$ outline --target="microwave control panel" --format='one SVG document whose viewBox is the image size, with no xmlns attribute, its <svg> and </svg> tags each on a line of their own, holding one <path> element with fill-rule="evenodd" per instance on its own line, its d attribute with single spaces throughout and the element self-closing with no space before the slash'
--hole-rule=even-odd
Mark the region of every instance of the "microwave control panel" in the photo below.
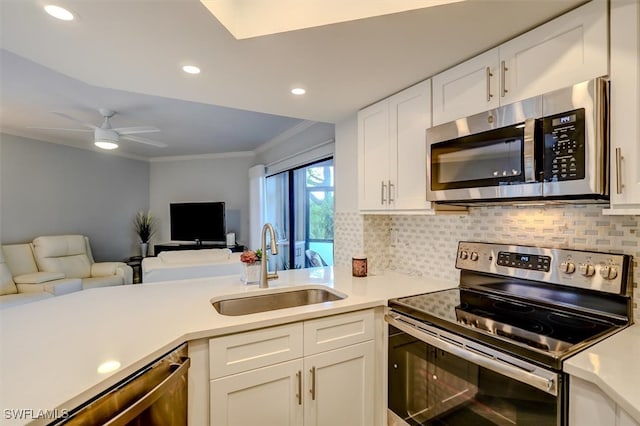
<svg viewBox="0 0 640 426">
<path fill-rule="evenodd" d="M 544 181 L 549 182 L 554 182 L 583 179 L 585 178 L 585 110 L 581 108 L 563 113 L 545 117 L 543 119 L 544 145 Z"/>
</svg>

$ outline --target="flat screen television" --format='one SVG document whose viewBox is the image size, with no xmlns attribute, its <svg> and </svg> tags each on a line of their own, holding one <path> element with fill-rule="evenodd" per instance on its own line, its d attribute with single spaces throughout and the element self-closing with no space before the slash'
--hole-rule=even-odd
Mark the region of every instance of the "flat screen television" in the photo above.
<svg viewBox="0 0 640 426">
<path fill-rule="evenodd" d="M 226 242 L 226 233 L 225 202 L 199 202 L 197 203 L 170 203 L 170 221 L 171 239 L 177 241 L 216 242 Z"/>
</svg>

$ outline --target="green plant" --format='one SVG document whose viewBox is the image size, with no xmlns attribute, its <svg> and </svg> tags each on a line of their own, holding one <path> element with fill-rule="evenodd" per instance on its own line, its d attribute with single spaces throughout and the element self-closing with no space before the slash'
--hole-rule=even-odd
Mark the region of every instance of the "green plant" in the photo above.
<svg viewBox="0 0 640 426">
<path fill-rule="evenodd" d="M 136 216 L 134 220 L 134 226 L 135 230 L 139 237 L 142 243 L 148 243 L 151 237 L 155 234 L 156 230 L 156 219 L 152 215 L 150 211 L 146 213 L 143 211 L 139 211 Z"/>
</svg>

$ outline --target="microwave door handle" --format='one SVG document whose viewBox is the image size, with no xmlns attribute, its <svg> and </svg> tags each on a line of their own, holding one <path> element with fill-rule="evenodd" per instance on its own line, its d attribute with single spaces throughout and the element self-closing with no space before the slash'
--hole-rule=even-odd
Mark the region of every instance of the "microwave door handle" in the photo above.
<svg viewBox="0 0 640 426">
<path fill-rule="evenodd" d="M 525 182 L 529 183 L 532 182 L 536 182 L 536 177 L 535 173 L 536 169 L 535 158 L 535 119 L 531 118 L 525 120 L 524 127 L 524 145 L 523 143 L 524 174 Z"/>
</svg>

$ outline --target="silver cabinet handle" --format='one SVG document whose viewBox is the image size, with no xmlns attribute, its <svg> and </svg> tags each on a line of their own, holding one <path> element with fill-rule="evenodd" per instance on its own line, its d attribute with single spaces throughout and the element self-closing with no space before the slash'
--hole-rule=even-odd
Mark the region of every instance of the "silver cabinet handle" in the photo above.
<svg viewBox="0 0 640 426">
<path fill-rule="evenodd" d="M 296 373 L 297 385 L 297 391 L 296 396 L 298 400 L 298 405 L 302 405 L 302 373 L 303 372 L 299 371 Z"/>
<path fill-rule="evenodd" d="M 505 96 L 508 91 L 506 88 L 506 71 L 510 70 L 506 67 L 506 65 L 505 60 L 501 61 L 501 97 L 505 97 Z"/>
<path fill-rule="evenodd" d="M 389 180 L 388 183 L 388 203 L 390 204 L 395 201 L 394 200 L 392 197 L 392 188 L 394 188 L 394 186 L 391 182 L 391 180 Z"/>
<path fill-rule="evenodd" d="M 493 77 L 493 74 L 491 73 L 491 69 L 488 65 L 488 67 L 486 67 L 486 81 L 487 93 L 486 91 L 487 97 L 487 102 L 490 102 L 493 95 L 491 92 L 491 77 Z"/>
<path fill-rule="evenodd" d="M 385 181 L 381 181 L 381 204 L 384 205 L 386 201 L 385 196 L 385 192 L 386 186 L 384 182 Z"/>
<path fill-rule="evenodd" d="M 616 190 L 617 194 L 621 194 L 622 192 L 622 174 L 621 170 L 622 166 L 622 160 L 623 158 L 621 152 L 621 148 L 617 147 L 619 148 L 616 148 Z"/>
<path fill-rule="evenodd" d="M 311 387 L 310 391 L 312 399 L 313 400 L 315 400 L 316 396 L 316 368 L 315 366 L 310 369 L 311 377 Z"/>
</svg>

